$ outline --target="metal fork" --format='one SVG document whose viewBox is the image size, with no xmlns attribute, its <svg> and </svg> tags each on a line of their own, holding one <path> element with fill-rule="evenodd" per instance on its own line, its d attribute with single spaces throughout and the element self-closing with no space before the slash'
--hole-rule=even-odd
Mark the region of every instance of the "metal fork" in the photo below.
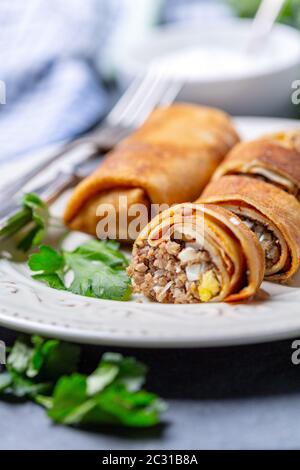
<svg viewBox="0 0 300 470">
<path fill-rule="evenodd" d="M 73 141 L 67 143 L 59 150 L 12 182 L 6 184 L 0 188 L 0 205 L 2 200 L 7 201 L 14 196 L 29 182 L 56 161 L 71 151 L 83 145 L 88 145 L 87 153 L 84 158 L 89 158 L 102 150 L 106 151 L 110 149 L 119 142 L 135 128 L 141 125 L 154 108 L 158 105 L 169 105 L 174 101 L 182 86 L 180 82 L 168 78 L 164 72 L 159 73 L 150 69 L 146 75 L 138 77 L 134 80 L 98 128 L 83 136 Z"/>
<path fill-rule="evenodd" d="M 81 162 L 74 163 L 60 170 L 50 178 L 47 182 L 32 188 L 32 192 L 38 195 L 45 203 L 49 205 L 56 201 L 61 194 L 87 176 L 100 164 L 100 159 L 98 156 L 94 158 L 92 157 Z M 20 208 L 20 203 L 14 200 L 8 201 L 0 206 L 0 232 L 7 224 L 10 218 L 19 212 Z M 0 234 L 0 241 L 1 239 L 1 232 Z"/>
</svg>

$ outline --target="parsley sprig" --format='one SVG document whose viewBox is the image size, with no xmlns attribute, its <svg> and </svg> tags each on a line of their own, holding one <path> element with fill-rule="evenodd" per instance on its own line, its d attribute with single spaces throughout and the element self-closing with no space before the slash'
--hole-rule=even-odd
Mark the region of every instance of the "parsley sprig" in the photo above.
<svg viewBox="0 0 300 470">
<path fill-rule="evenodd" d="M 120 252 L 118 243 L 114 241 L 107 241 L 91 240 L 72 251 L 58 250 L 46 245 L 40 245 L 46 236 L 50 226 L 58 225 L 54 218 L 50 217 L 47 205 L 34 193 L 27 193 L 22 200 L 22 206 L 18 212 L 9 219 L 0 231 L 0 241 L 13 238 L 17 240 L 17 248 L 25 253 L 39 246 L 38 251 L 29 256 L 28 265 L 34 273 L 33 278 L 46 283 L 50 287 L 89 297 L 94 297 L 104 299 L 125 301 L 130 298 L 132 290 L 130 280 L 125 271 L 128 264 L 125 256 Z M 72 279 L 71 283 L 66 282 L 71 275 Z"/>
<path fill-rule="evenodd" d="M 79 295 L 98 298 L 123 301 L 128 300 L 131 294 L 131 285 L 130 280 L 125 271 L 128 262 L 125 256 L 120 252 L 118 243 L 113 241 L 104 241 L 92 240 L 71 251 L 58 251 L 48 246 L 42 245 L 37 253 L 32 254 L 29 258 L 28 264 L 31 270 L 37 273 L 32 276 L 36 279 L 44 282 L 49 286 L 57 289 L 66 290 Z M 67 280 L 69 275 L 73 278 L 69 286 Z"/>
<path fill-rule="evenodd" d="M 51 392 L 55 383 L 61 375 L 72 373 L 76 370 L 80 351 L 78 347 L 71 344 L 61 342 L 53 339 L 49 340 L 45 340 L 37 336 L 33 336 L 30 341 L 27 337 L 20 337 L 14 344 L 7 359 L 6 371 L 0 375 L 0 392 L 18 397 L 30 397 L 34 399 L 37 394 Z"/>
<path fill-rule="evenodd" d="M 10 238 L 17 235 L 19 239 L 17 243 L 17 248 L 22 251 L 26 252 L 31 248 L 40 244 L 46 235 L 49 223 L 49 213 L 47 205 L 34 193 L 28 193 L 23 196 L 20 210 L 10 217 L 4 226 L 0 230 L 0 240 Z"/>
<path fill-rule="evenodd" d="M 8 357 L 6 371 L 0 374 L 0 395 L 31 399 L 46 408 L 48 416 L 57 423 L 68 425 L 101 425 L 105 424 L 135 427 L 146 427 L 155 425 L 159 422 L 161 413 L 165 408 L 165 404 L 157 396 L 142 389 L 144 383 L 147 370 L 143 364 L 130 357 L 125 357 L 116 353 L 107 353 L 103 355 L 95 371 L 89 375 L 82 374 L 77 372 L 80 350 L 78 346 L 51 339 L 47 340 L 34 335 L 31 339 L 22 337 L 15 342 Z"/>
</svg>

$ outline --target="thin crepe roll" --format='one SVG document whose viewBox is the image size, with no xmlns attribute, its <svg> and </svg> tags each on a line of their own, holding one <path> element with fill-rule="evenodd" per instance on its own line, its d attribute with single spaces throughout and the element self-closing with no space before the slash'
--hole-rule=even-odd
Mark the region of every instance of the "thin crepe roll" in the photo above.
<svg viewBox="0 0 300 470">
<path fill-rule="evenodd" d="M 128 272 L 131 277 L 135 292 L 143 294 L 153 300 L 164 303 L 192 303 L 226 301 L 241 301 L 253 296 L 261 284 L 264 273 L 264 256 L 262 248 L 251 230 L 229 211 L 221 207 L 211 204 L 198 204 L 187 203 L 177 205 L 156 216 L 141 232 L 133 247 L 133 257 Z"/>
<path fill-rule="evenodd" d="M 212 182 L 208 185 L 197 202 L 208 202 L 215 203 L 230 210 L 242 219 L 256 235 L 264 251 L 266 268 L 265 275 L 266 280 L 285 281 L 295 274 L 299 267 L 300 261 L 300 205 L 296 198 L 270 183 L 244 176 L 231 175 Z"/>
<path fill-rule="evenodd" d="M 135 237 L 128 233 L 127 228 L 130 218 L 128 211 L 135 204 L 143 205 L 146 209 L 146 219 L 142 225 L 146 224 L 150 217 L 149 204 L 172 204 L 196 199 L 200 194 L 220 162 L 239 139 L 227 114 L 215 109 L 184 104 L 175 105 L 156 109 L 142 127 L 125 140 L 107 155 L 100 167 L 76 187 L 67 205 L 64 216 L 65 223 L 72 229 L 90 233 L 101 238 L 134 239 Z M 104 204 L 111 205 L 116 211 L 117 221 L 121 221 L 118 227 L 117 233 L 103 232 L 95 229 L 104 216 L 96 210 Z M 119 205 L 119 195 L 127 199 L 127 204 Z"/>
<path fill-rule="evenodd" d="M 277 186 L 300 199 L 300 130 L 294 130 L 267 135 L 260 139 L 252 141 L 240 143 L 235 146 L 215 172 L 212 180 L 216 180 L 225 175 L 236 174 L 251 176 L 264 180 Z"/>
<path fill-rule="evenodd" d="M 239 141 L 239 137 L 233 127 L 233 124 L 228 114 L 218 109 L 205 106 L 194 105 L 185 103 L 178 103 L 167 107 L 157 107 L 151 114 L 142 126 L 123 141 L 123 143 L 138 142 L 154 145 L 160 147 L 173 148 L 184 152 L 189 149 L 199 152 L 200 149 L 212 149 L 214 153 L 222 155 L 227 152 Z"/>
</svg>

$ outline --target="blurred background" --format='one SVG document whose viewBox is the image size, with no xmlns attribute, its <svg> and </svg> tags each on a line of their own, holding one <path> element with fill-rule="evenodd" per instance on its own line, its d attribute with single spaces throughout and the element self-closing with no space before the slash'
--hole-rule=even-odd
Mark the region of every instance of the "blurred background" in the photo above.
<svg viewBox="0 0 300 470">
<path fill-rule="evenodd" d="M 251 28 L 251 19 L 259 6 L 260 0 L 51 0 L 0 0 L 0 78 L 1 82 L 0 117 L 0 161 L 10 161 L 52 143 L 73 139 L 97 125 L 117 97 L 135 75 L 144 73 L 150 67 L 179 79 L 185 84 L 179 99 L 218 106 L 235 115 L 299 116 L 298 106 L 291 104 L 292 83 L 300 77 L 300 0 L 286 0 L 279 15 L 277 24 L 269 35 L 261 40 L 253 51 L 247 50 Z"/>
</svg>

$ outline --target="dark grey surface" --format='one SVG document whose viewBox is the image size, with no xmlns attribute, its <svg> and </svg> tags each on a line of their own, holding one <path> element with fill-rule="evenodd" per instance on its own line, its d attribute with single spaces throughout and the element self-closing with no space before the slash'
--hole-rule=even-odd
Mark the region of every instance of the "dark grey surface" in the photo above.
<svg viewBox="0 0 300 470">
<path fill-rule="evenodd" d="M 166 398 L 170 407 L 164 418 L 164 424 L 157 429 L 145 430 L 121 430 L 103 429 L 98 432 L 68 428 L 51 424 L 43 410 L 32 403 L 18 404 L 0 402 L 0 418 L 1 426 L 0 449 L 185 449 L 243 449 L 256 448 L 279 449 L 300 448 L 300 366 L 294 366 L 291 362 L 291 340 L 273 343 L 229 348 L 178 350 L 157 350 L 117 349 L 125 354 L 133 355 L 147 364 L 150 368 L 147 387 Z M 83 349 L 82 369 L 87 371 L 95 366 L 100 355 L 106 349 L 86 345 Z M 9 343 L 14 337 L 14 333 L 0 329 L 0 338 Z"/>
</svg>

